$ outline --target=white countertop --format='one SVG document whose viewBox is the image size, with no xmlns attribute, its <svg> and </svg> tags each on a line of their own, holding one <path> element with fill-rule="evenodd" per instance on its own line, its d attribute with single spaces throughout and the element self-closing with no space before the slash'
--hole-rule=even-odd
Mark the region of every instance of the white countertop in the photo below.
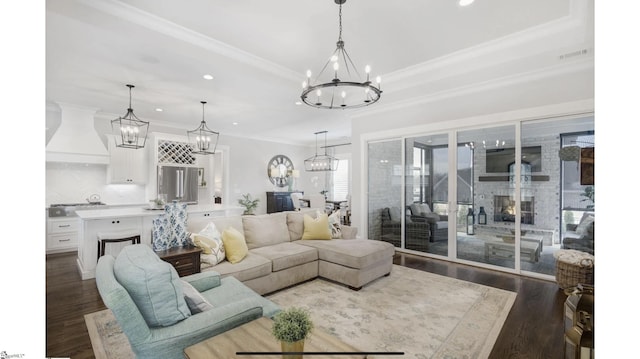
<svg viewBox="0 0 640 359">
<path fill-rule="evenodd" d="M 130 207 L 110 208 L 83 210 L 77 210 L 76 213 L 79 218 L 84 220 L 102 219 L 120 217 L 137 217 L 156 216 L 164 213 L 164 210 L 151 210 L 144 206 L 138 207 Z M 187 205 L 187 213 L 218 212 L 216 211 L 224 212 L 228 210 L 240 210 L 240 214 L 242 211 L 242 207 L 238 206 L 231 206 L 219 204 L 213 204 L 209 205 Z"/>
</svg>

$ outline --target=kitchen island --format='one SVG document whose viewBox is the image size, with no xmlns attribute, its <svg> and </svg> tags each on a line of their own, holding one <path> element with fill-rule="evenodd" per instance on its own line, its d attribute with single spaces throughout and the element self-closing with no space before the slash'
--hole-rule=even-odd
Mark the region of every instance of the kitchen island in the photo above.
<svg viewBox="0 0 640 359">
<path fill-rule="evenodd" d="M 98 258 L 97 233 L 102 232 L 136 231 L 140 233 L 140 243 L 151 246 L 152 240 L 153 219 L 165 213 L 163 210 L 152 210 L 145 207 L 124 207 L 120 208 L 112 208 L 81 210 L 76 212 L 80 220 L 77 266 L 83 280 L 95 278 L 95 270 Z M 243 207 L 215 204 L 211 205 L 187 205 L 188 223 L 208 221 L 207 218 L 240 215 L 243 211 Z M 106 254 L 117 256 L 121 248 L 131 243 L 110 243 L 106 249 Z"/>
</svg>

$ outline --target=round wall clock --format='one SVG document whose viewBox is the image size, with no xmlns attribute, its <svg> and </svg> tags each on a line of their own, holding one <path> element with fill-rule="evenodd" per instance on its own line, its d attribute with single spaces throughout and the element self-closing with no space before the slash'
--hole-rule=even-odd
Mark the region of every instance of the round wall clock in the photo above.
<svg viewBox="0 0 640 359">
<path fill-rule="evenodd" d="M 278 187 L 286 187 L 291 179 L 291 174 L 294 167 L 292 162 L 287 156 L 283 155 L 276 155 L 268 162 L 267 169 L 267 174 L 269 179 L 272 183 Z"/>
</svg>

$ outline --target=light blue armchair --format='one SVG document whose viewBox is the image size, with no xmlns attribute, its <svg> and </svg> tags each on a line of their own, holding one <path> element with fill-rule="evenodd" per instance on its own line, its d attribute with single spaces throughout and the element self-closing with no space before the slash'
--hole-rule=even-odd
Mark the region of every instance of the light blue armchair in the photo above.
<svg viewBox="0 0 640 359">
<path fill-rule="evenodd" d="M 164 326 L 149 326 L 142 312 L 128 291 L 117 279 L 122 275 L 114 267 L 115 259 L 111 256 L 107 255 L 100 258 L 96 270 L 96 283 L 103 302 L 112 312 L 128 339 L 137 358 L 183 358 L 183 350 L 189 346 L 263 316 L 271 317 L 281 310 L 274 303 L 258 295 L 233 277 L 221 279 L 216 272 L 205 272 L 179 278 L 191 284 L 214 308 L 196 314 L 192 314 L 172 325 Z M 132 246 L 139 254 L 157 256 L 148 246 L 143 244 Z"/>
</svg>

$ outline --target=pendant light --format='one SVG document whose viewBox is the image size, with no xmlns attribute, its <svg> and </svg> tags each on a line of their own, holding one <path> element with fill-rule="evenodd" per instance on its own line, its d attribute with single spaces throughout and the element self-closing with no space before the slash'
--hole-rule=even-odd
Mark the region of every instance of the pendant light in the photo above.
<svg viewBox="0 0 640 359">
<path fill-rule="evenodd" d="M 336 171 L 339 163 L 338 159 L 327 154 L 326 149 L 327 148 L 326 141 L 326 135 L 327 131 L 321 131 L 315 133 L 316 137 L 316 150 L 315 155 L 309 158 L 304 161 L 305 169 L 307 171 L 313 172 L 328 171 Z M 325 151 L 324 155 L 318 155 L 317 134 L 325 134 L 325 145 L 324 147 Z"/>
<path fill-rule="evenodd" d="M 136 86 L 128 84 L 126 85 L 129 89 L 129 107 L 125 115 L 111 121 L 112 130 L 115 136 L 116 142 L 116 146 L 124 148 L 135 149 L 143 148 L 145 145 L 149 126 L 149 122 L 140 120 L 133 112 L 131 104 L 131 90 Z"/>
<path fill-rule="evenodd" d="M 207 155 L 214 154 L 216 150 L 219 137 L 219 132 L 212 131 L 206 124 L 204 117 L 204 106 L 207 102 L 202 100 L 201 103 L 203 108 L 202 113 L 202 120 L 198 128 L 191 131 L 187 131 L 189 141 L 192 145 L 194 149 L 191 153 L 196 154 Z"/>
<path fill-rule="evenodd" d="M 357 69 L 346 50 L 342 35 L 342 6 L 347 0 L 333 0 L 339 7 L 339 35 L 335 50 L 313 82 L 312 73 L 309 69 L 306 74 L 306 79 L 303 83 L 301 98 L 304 103 L 312 107 L 330 109 L 337 109 L 356 108 L 371 105 L 379 100 L 382 92 L 381 87 L 381 76 L 376 76 L 376 86 L 370 80 L 370 73 L 371 69 L 368 65 L 364 67 L 366 79 L 362 79 Z M 329 69 L 328 73 L 324 72 Z"/>
</svg>

